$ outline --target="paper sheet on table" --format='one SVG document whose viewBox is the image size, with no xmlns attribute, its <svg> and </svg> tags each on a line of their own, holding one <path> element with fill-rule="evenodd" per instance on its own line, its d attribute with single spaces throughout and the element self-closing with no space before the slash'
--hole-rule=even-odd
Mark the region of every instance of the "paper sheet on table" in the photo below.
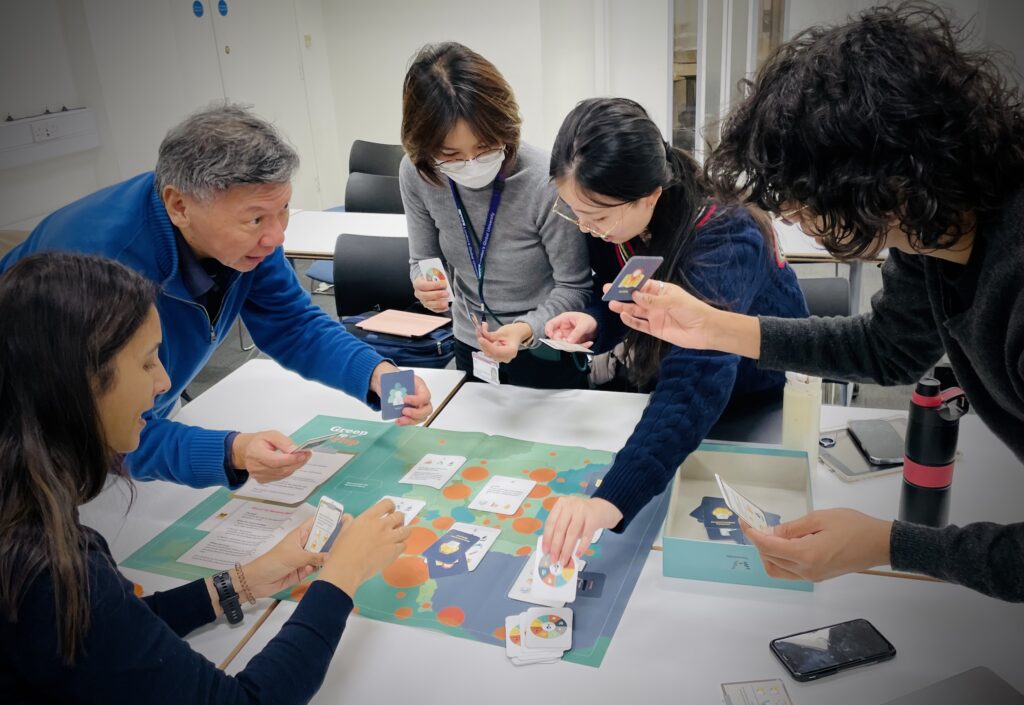
<svg viewBox="0 0 1024 705">
<path fill-rule="evenodd" d="M 331 477 L 343 466 L 355 456 L 349 453 L 341 453 L 313 451 L 310 460 L 290 476 L 278 481 L 262 484 L 251 478 L 234 495 L 239 498 L 277 502 L 290 505 L 305 501 L 313 492 L 318 487 Z"/>
<path fill-rule="evenodd" d="M 246 502 L 243 506 L 236 509 L 212 531 L 179 558 L 177 562 L 220 570 L 226 570 L 234 567 L 235 563 L 245 563 L 263 554 L 275 545 L 290 531 L 315 513 L 315 508 L 308 504 L 303 504 L 297 507 L 286 507 L 258 502 Z"/>
</svg>

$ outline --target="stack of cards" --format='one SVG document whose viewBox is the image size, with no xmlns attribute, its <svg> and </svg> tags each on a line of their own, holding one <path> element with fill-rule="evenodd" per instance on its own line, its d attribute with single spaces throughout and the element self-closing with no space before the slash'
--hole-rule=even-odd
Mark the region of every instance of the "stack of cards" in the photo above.
<svg viewBox="0 0 1024 705">
<path fill-rule="evenodd" d="M 701 504 L 689 514 L 704 525 L 708 538 L 717 541 L 733 541 L 737 543 L 747 545 L 749 541 L 739 528 L 738 514 L 728 507 L 724 499 L 717 497 L 710 497 L 704 496 Z M 773 526 L 780 523 L 780 515 L 764 512 L 763 515 L 768 526 Z"/>
<path fill-rule="evenodd" d="M 553 564 L 543 553 L 541 546 L 542 537 L 539 537 L 537 547 L 531 556 L 524 561 L 524 565 L 508 594 L 509 599 L 550 607 L 562 607 L 568 602 L 575 601 L 579 575 L 587 563 L 582 559 L 570 559 L 570 566 L 563 567 L 558 564 Z"/>
<path fill-rule="evenodd" d="M 529 609 L 521 614 L 505 617 L 506 655 L 517 666 L 539 663 L 549 663 L 558 661 L 572 646 L 573 612 L 571 608 L 559 608 L 540 607 Z"/>
<path fill-rule="evenodd" d="M 456 523 L 421 554 L 427 562 L 428 574 L 434 580 L 475 570 L 500 533 L 500 529 L 461 523 Z"/>
</svg>

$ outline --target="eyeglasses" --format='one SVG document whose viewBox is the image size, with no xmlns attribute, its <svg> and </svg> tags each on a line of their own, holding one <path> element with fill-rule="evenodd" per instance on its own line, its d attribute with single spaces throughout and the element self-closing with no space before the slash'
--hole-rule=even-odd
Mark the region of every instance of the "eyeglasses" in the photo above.
<svg viewBox="0 0 1024 705">
<path fill-rule="evenodd" d="M 435 161 L 435 166 L 445 171 L 452 172 L 457 172 L 463 170 L 471 162 L 475 162 L 481 164 L 490 164 L 500 160 L 505 153 L 505 146 L 486 151 L 471 159 L 466 160 L 458 159 L 452 159 L 441 161 Z"/>
<path fill-rule="evenodd" d="M 807 205 L 804 205 L 797 208 L 779 214 L 779 218 L 785 225 L 800 227 L 802 222 L 802 218 L 793 218 L 807 209 Z"/>
<path fill-rule="evenodd" d="M 590 224 L 585 224 L 574 215 L 570 215 L 564 212 L 559 207 L 560 202 L 563 208 L 572 213 L 571 209 L 557 196 L 552 207 L 551 212 L 560 217 L 572 223 L 582 231 L 587 233 L 596 235 L 602 239 L 606 239 L 622 221 L 622 217 L 607 231 L 602 232 Z"/>
</svg>

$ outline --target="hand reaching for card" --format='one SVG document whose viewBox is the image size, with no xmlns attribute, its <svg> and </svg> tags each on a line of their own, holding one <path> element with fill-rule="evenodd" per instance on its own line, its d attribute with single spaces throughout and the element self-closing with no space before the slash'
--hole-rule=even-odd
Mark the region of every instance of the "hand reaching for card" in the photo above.
<svg viewBox="0 0 1024 705">
<path fill-rule="evenodd" d="M 595 339 L 597 330 L 597 321 L 587 313 L 573 311 L 561 313 L 548 321 L 545 326 L 545 336 L 555 340 L 561 340 L 590 347 Z"/>
<path fill-rule="evenodd" d="M 750 542 L 758 548 L 767 574 L 772 577 L 785 579 L 819 581 L 885 564 L 890 561 L 890 542 L 892 522 L 871 517 L 851 509 L 827 509 L 813 512 L 799 519 L 773 527 L 773 531 L 759 532 L 742 520 L 740 526 Z"/>
<path fill-rule="evenodd" d="M 622 512 L 611 503 L 603 499 L 591 497 L 561 497 L 555 504 L 545 524 L 543 538 L 544 552 L 560 564 L 567 564 L 578 541 L 579 545 L 576 556 L 582 556 L 591 544 L 593 536 L 599 529 L 612 529 L 624 518 Z"/>
<path fill-rule="evenodd" d="M 416 297 L 424 307 L 433 312 L 438 313 L 445 312 L 449 310 L 447 287 L 446 282 L 441 280 L 431 281 L 423 277 L 418 277 L 413 280 L 414 293 Z"/>
<path fill-rule="evenodd" d="M 402 513 L 395 511 L 395 504 L 390 499 L 382 499 L 354 519 L 346 514 L 343 519 L 342 529 L 326 557 L 318 578 L 332 583 L 352 597 L 361 584 L 397 559 L 405 549 L 405 543 L 410 534 L 410 529 L 406 527 Z"/>
<path fill-rule="evenodd" d="M 430 390 L 420 376 L 414 378 L 415 387 L 414 391 L 404 397 L 404 407 L 402 411 L 402 416 L 395 421 L 396 425 L 413 425 L 421 423 L 427 419 L 433 411 Z M 398 371 L 397 367 L 386 361 L 380 363 L 373 371 L 370 382 L 370 390 L 383 400 L 387 397 L 381 390 L 381 378 L 383 374 Z"/>
<path fill-rule="evenodd" d="M 296 444 L 291 438 L 277 431 L 265 431 L 256 433 L 241 433 L 236 436 L 232 445 L 231 463 L 234 468 L 247 470 L 251 477 L 261 483 L 273 482 L 289 476 L 309 461 L 311 453 L 306 450 L 295 452 Z"/>
<path fill-rule="evenodd" d="M 528 324 L 520 322 L 505 325 L 492 332 L 488 330 L 488 323 L 484 322 L 477 330 L 478 334 L 477 341 L 481 351 L 492 360 L 501 363 L 508 363 L 517 356 L 521 344 L 532 336 L 532 330 Z"/>
</svg>

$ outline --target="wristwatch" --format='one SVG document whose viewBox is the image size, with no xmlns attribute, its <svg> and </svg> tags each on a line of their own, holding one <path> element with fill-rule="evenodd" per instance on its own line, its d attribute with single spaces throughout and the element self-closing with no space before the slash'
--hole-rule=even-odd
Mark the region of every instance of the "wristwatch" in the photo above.
<svg viewBox="0 0 1024 705">
<path fill-rule="evenodd" d="M 228 571 L 224 571 L 214 575 L 212 579 L 218 598 L 220 605 L 229 624 L 239 624 L 243 619 L 243 614 L 238 593 L 235 589 Z"/>
</svg>

